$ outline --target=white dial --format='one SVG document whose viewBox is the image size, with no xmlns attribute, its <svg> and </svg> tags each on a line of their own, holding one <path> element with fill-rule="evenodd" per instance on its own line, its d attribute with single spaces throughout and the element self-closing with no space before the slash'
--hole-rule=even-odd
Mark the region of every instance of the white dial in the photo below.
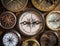
<svg viewBox="0 0 60 46">
<path fill-rule="evenodd" d="M 24 12 L 19 19 L 19 27 L 22 32 L 28 35 L 34 35 L 41 30 L 43 26 L 42 22 L 42 18 L 41 18 L 40 14 L 39 14 L 35 12 L 29 11 L 31 12 Z"/>
<path fill-rule="evenodd" d="M 47 15 L 46 22 L 48 27 L 53 30 L 60 30 L 60 13 L 58 12 L 51 12 L 51 13 Z"/>
<path fill-rule="evenodd" d="M 3 37 L 3 42 L 4 46 L 16 46 L 18 42 L 18 38 L 16 34 L 12 33 L 6 33 Z"/>
</svg>

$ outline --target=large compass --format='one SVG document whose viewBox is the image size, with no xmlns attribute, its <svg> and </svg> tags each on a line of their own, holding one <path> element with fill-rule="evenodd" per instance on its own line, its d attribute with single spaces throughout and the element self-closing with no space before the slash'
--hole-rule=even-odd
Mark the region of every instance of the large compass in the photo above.
<svg viewBox="0 0 60 46">
<path fill-rule="evenodd" d="M 32 4 L 38 9 L 42 11 L 49 11 L 53 10 L 56 6 L 58 4 L 59 0 L 32 0 Z"/>
<path fill-rule="evenodd" d="M 28 2 L 28 0 L 1 0 L 2 3 L 5 8 L 13 12 L 18 12 L 24 9 L 26 6 Z"/>
<path fill-rule="evenodd" d="M 9 31 L 4 33 L 2 38 L 2 42 L 3 46 L 19 46 L 21 42 L 21 37 L 19 33 L 14 30 L 9 30 Z"/>
<path fill-rule="evenodd" d="M 34 35 L 39 33 L 43 30 L 44 26 L 44 19 L 41 13 L 37 11 L 34 10 L 36 9 L 30 9 L 26 11 L 25 11 L 20 15 L 18 24 L 19 26 L 20 31 L 26 35 L 31 35 L 29 36 Z"/>
<path fill-rule="evenodd" d="M 50 12 L 47 16 L 46 19 L 46 23 L 49 29 L 56 31 L 60 30 L 60 12 L 58 11 L 52 11 L 54 12 Z"/>
</svg>

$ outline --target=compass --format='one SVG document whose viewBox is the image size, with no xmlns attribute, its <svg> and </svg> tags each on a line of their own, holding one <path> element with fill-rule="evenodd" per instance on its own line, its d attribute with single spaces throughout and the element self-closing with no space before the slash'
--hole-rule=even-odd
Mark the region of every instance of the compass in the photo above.
<svg viewBox="0 0 60 46">
<path fill-rule="evenodd" d="M 28 2 L 28 0 L 1 0 L 2 3 L 5 8 L 10 11 L 14 12 L 18 12 L 24 9 L 26 6 Z"/>
<path fill-rule="evenodd" d="M 22 46 L 40 46 L 40 44 L 38 43 L 39 42 L 33 39 L 29 39 L 24 41 L 23 40 Z"/>
<path fill-rule="evenodd" d="M 14 27 L 16 23 L 16 17 L 14 13 L 7 11 L 5 12 L 3 12 L 0 16 L 0 26 L 5 29 L 10 29 Z"/>
<path fill-rule="evenodd" d="M 4 33 L 2 38 L 2 42 L 3 46 L 19 46 L 21 42 L 21 37 L 19 33 L 14 30 L 9 30 L 9 31 Z"/>
<path fill-rule="evenodd" d="M 33 6 L 42 11 L 50 11 L 54 9 L 57 5 L 59 1 L 60 0 L 31 0 L 33 5 L 35 5 Z"/>
<path fill-rule="evenodd" d="M 21 13 L 19 19 L 18 24 L 20 31 L 20 32 L 26 35 L 31 36 L 35 35 L 39 33 L 43 30 L 44 26 L 44 18 L 41 13 L 34 9 L 27 9 L 27 10 Z"/>
<path fill-rule="evenodd" d="M 40 38 L 40 40 L 41 46 L 56 46 L 58 41 L 58 39 L 55 33 L 51 31 L 47 31 L 43 32 L 43 33 Z"/>
<path fill-rule="evenodd" d="M 49 13 L 46 18 L 46 23 L 49 29 L 56 31 L 60 30 L 60 11 L 53 11 Z"/>
</svg>

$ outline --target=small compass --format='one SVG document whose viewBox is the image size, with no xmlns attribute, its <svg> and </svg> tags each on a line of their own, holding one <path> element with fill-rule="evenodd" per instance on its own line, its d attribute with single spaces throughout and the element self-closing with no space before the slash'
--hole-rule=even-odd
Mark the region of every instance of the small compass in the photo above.
<svg viewBox="0 0 60 46">
<path fill-rule="evenodd" d="M 41 13 L 36 10 L 35 12 L 35 9 L 29 9 L 28 11 L 28 9 L 21 14 L 20 15 L 18 23 L 20 31 L 24 34 L 27 35 L 31 36 L 39 33 L 43 30 L 44 26 L 44 18 Z"/>
<path fill-rule="evenodd" d="M 4 7 L 10 11 L 14 12 L 18 12 L 24 9 L 26 6 L 28 2 L 28 0 L 1 0 L 2 3 Z"/>
<path fill-rule="evenodd" d="M 5 29 L 10 29 L 14 27 L 16 23 L 16 17 L 14 13 L 7 11 L 5 12 L 3 12 L 0 16 L 0 26 Z"/>
<path fill-rule="evenodd" d="M 31 0 L 33 5 L 38 9 L 42 11 L 50 11 L 54 9 L 57 5 L 59 1 L 60 0 Z"/>
<path fill-rule="evenodd" d="M 60 30 L 60 11 L 53 11 L 49 13 L 46 18 L 46 23 L 49 29 L 50 28 L 52 30 L 56 31 Z"/>
<path fill-rule="evenodd" d="M 21 41 L 21 37 L 19 33 L 14 30 L 9 30 L 9 31 L 4 33 L 2 38 L 2 42 L 3 46 L 19 46 Z"/>
<path fill-rule="evenodd" d="M 58 39 L 56 35 L 56 34 L 51 31 L 47 31 L 43 32 L 43 33 L 40 38 L 40 40 L 41 46 L 56 46 L 58 41 Z"/>
<path fill-rule="evenodd" d="M 24 41 L 23 40 L 22 46 L 40 46 L 40 45 L 37 40 L 33 39 L 29 39 Z"/>
</svg>

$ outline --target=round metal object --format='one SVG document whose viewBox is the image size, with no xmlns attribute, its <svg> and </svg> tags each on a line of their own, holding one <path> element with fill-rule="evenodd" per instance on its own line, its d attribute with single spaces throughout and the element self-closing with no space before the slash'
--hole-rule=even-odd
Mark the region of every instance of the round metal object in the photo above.
<svg viewBox="0 0 60 46">
<path fill-rule="evenodd" d="M 56 31 L 60 30 L 60 11 L 53 11 L 49 13 L 46 18 L 46 25 L 47 25 L 49 29 Z"/>
<path fill-rule="evenodd" d="M 24 9 L 26 6 L 28 2 L 28 0 L 1 0 L 2 3 L 5 8 L 13 12 L 18 12 Z"/>
<path fill-rule="evenodd" d="M 54 9 L 57 5 L 59 1 L 60 0 L 32 0 L 32 4 L 38 9 L 42 11 L 50 11 Z"/>
<path fill-rule="evenodd" d="M 29 39 L 24 41 L 23 40 L 22 46 L 40 46 L 40 44 L 38 43 L 39 42 L 33 39 Z"/>
<path fill-rule="evenodd" d="M 14 27 L 16 23 L 16 17 L 14 13 L 7 11 L 8 12 L 3 12 L 0 16 L 0 26 L 5 29 L 10 29 Z"/>
<path fill-rule="evenodd" d="M 2 42 L 3 46 L 19 46 L 21 42 L 21 37 L 19 33 L 14 30 L 9 30 L 9 31 L 4 33 L 2 38 Z"/>
<path fill-rule="evenodd" d="M 57 38 L 56 34 L 50 31 L 47 31 L 45 32 L 41 35 L 40 40 L 41 46 L 56 46 L 58 42 L 58 38 Z"/>
<path fill-rule="evenodd" d="M 44 23 L 45 25 L 44 20 L 44 18 L 40 12 L 34 9 L 28 9 L 26 10 L 20 14 L 19 20 L 18 23 L 19 28 L 21 33 L 27 35 L 28 36 L 32 36 L 38 34 L 44 29 Z"/>
</svg>

